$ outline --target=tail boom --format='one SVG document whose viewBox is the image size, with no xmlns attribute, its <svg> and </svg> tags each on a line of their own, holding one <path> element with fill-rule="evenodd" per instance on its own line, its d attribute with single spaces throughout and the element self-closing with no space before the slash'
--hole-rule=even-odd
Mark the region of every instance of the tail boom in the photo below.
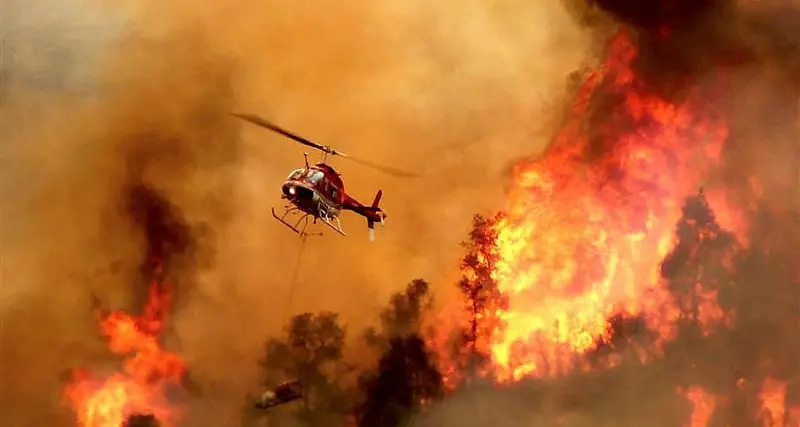
<svg viewBox="0 0 800 427">
<path fill-rule="evenodd" d="M 379 205 L 382 197 L 382 190 L 378 190 L 374 199 L 370 206 L 362 205 L 354 200 L 352 200 L 352 205 L 351 210 L 365 217 L 367 221 L 369 242 L 375 241 L 375 223 L 379 222 L 384 226 L 386 215 Z"/>
</svg>

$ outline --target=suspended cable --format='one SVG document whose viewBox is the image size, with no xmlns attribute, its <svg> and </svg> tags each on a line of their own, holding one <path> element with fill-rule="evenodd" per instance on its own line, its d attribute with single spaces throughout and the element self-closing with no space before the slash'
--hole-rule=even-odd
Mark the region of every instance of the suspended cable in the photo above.
<svg viewBox="0 0 800 427">
<path fill-rule="evenodd" d="M 297 287 L 302 258 L 305 248 L 307 235 L 301 235 L 301 244 L 295 263 L 295 267 L 291 279 L 289 292 L 282 319 L 284 325 L 288 321 L 291 314 L 291 310 L 294 294 Z"/>
</svg>

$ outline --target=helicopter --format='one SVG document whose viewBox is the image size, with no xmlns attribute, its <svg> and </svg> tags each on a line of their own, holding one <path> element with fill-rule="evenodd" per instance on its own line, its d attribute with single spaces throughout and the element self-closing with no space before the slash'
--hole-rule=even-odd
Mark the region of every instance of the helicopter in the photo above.
<svg viewBox="0 0 800 427">
<path fill-rule="evenodd" d="M 375 223 L 385 224 L 387 216 L 380 206 L 383 190 L 378 190 L 371 204 L 365 205 L 346 193 L 340 173 L 326 162 L 328 155 L 342 157 L 395 176 L 414 177 L 415 174 L 353 157 L 333 148 L 299 136 L 280 127 L 255 114 L 230 113 L 235 117 L 272 131 L 301 144 L 322 151 L 322 162 L 311 165 L 308 159 L 308 153 L 304 153 L 304 167 L 293 170 L 288 176 L 281 186 L 281 199 L 288 201 L 280 216 L 273 207 L 272 216 L 301 237 L 312 235 L 306 231 L 310 224 L 315 224 L 320 221 L 343 236 L 348 236 L 342 227 L 339 215 L 341 211 L 351 211 L 364 217 L 367 222 L 369 241 L 375 241 Z M 288 221 L 287 216 L 300 216 L 293 224 Z"/>
</svg>

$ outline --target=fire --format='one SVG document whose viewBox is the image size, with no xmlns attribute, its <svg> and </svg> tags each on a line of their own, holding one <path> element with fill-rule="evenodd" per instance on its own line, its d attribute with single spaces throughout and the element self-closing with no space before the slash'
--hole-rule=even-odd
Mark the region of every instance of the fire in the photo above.
<svg viewBox="0 0 800 427">
<path fill-rule="evenodd" d="M 650 88 L 636 72 L 637 47 L 624 30 L 611 39 L 604 62 L 587 76 L 548 151 L 543 157 L 518 163 L 514 168 L 507 210 L 493 218 L 476 217 L 467 254 L 462 260 L 460 287 L 467 301 L 471 324 L 466 334 L 479 363 L 478 375 L 490 375 L 499 383 L 521 381 L 543 385 L 598 381 L 601 386 L 618 373 L 626 385 L 633 372 L 641 373 L 643 385 L 663 374 L 690 410 L 680 422 L 685 427 L 733 426 L 746 420 L 762 427 L 800 427 L 800 407 L 797 403 L 796 343 L 788 343 L 785 350 L 769 343 L 768 330 L 776 329 L 776 340 L 785 340 L 797 321 L 796 296 L 786 291 L 798 275 L 786 254 L 769 251 L 773 235 L 764 236 L 757 214 L 772 218 L 762 202 L 763 189 L 757 177 L 747 177 L 734 195 L 711 185 L 729 138 L 727 113 L 715 103 L 726 95 L 725 69 L 717 69 L 714 82 L 682 79 L 681 95 L 666 98 Z M 758 280 L 765 280 L 763 296 L 753 289 Z M 750 278 L 762 268 L 766 278 Z M 752 195 L 746 201 L 738 191 Z"/>
<path fill-rule="evenodd" d="M 517 165 L 508 215 L 496 224 L 498 261 L 492 274 L 502 292 L 509 296 L 509 310 L 496 313 L 506 327 L 494 334 L 491 351 L 500 379 L 512 379 L 527 375 L 553 375 L 576 368 L 581 356 L 610 334 L 609 319 L 616 315 L 645 315 L 650 327 L 667 339 L 671 336 L 676 307 L 661 284 L 658 265 L 672 247 L 675 222 L 680 218 L 683 199 L 699 190 L 704 178 L 720 156 L 727 137 L 727 126 L 723 116 L 704 103 L 700 89 L 690 92 L 681 103 L 675 103 L 648 92 L 630 67 L 638 52 L 624 32 L 614 37 L 604 64 L 587 78 L 570 112 L 569 119 L 544 158 Z M 623 107 L 601 112 L 603 122 L 593 122 L 597 134 L 587 135 L 584 129 L 587 118 L 597 113 L 589 107 L 598 95 L 617 100 Z M 723 315 L 710 291 L 704 300 L 701 315 L 707 325 L 714 325 Z M 722 213 L 734 226 L 739 217 L 730 209 Z"/>
<path fill-rule="evenodd" d="M 690 420 L 684 427 L 707 427 L 709 422 L 718 403 L 718 398 L 701 387 L 693 386 L 686 390 L 679 390 L 683 396 L 691 402 L 692 410 Z"/>
<path fill-rule="evenodd" d="M 759 395 L 759 400 L 761 427 L 800 427 L 800 406 L 787 408 L 786 398 L 787 392 L 787 382 L 768 377 L 763 381 Z"/>
<path fill-rule="evenodd" d="M 99 379 L 86 370 L 75 371 L 73 381 L 65 388 L 65 395 L 76 413 L 79 427 L 120 427 L 131 414 L 152 414 L 166 427 L 171 427 L 179 415 L 169 403 L 166 395 L 170 387 L 179 384 L 186 371 L 186 366 L 178 356 L 163 349 L 158 340 L 164 324 L 164 315 L 170 307 L 170 296 L 163 284 L 156 281 L 149 286 L 148 299 L 140 316 L 136 317 L 120 311 L 112 312 L 102 318 L 100 324 L 100 331 L 108 341 L 109 349 L 114 353 L 125 357 L 121 371 Z"/>
</svg>

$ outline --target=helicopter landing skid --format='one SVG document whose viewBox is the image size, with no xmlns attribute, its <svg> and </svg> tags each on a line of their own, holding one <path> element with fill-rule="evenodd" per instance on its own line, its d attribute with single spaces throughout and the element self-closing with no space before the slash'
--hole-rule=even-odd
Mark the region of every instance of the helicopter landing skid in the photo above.
<svg viewBox="0 0 800 427">
<path fill-rule="evenodd" d="M 278 216 L 274 208 L 272 208 L 272 213 L 273 217 L 300 236 L 302 237 L 313 236 L 321 236 L 322 232 L 314 233 L 307 233 L 306 230 L 308 227 L 311 215 L 308 214 L 301 211 L 296 207 L 286 208 L 282 216 Z M 286 221 L 286 217 L 290 214 L 302 214 L 300 218 L 293 225 Z"/>
<path fill-rule="evenodd" d="M 323 223 L 324 223 L 332 229 L 337 232 L 343 236 L 347 236 L 347 234 L 342 230 L 341 225 L 337 217 L 332 218 L 336 221 L 336 225 L 329 219 L 325 217 L 320 217 Z"/>
</svg>

